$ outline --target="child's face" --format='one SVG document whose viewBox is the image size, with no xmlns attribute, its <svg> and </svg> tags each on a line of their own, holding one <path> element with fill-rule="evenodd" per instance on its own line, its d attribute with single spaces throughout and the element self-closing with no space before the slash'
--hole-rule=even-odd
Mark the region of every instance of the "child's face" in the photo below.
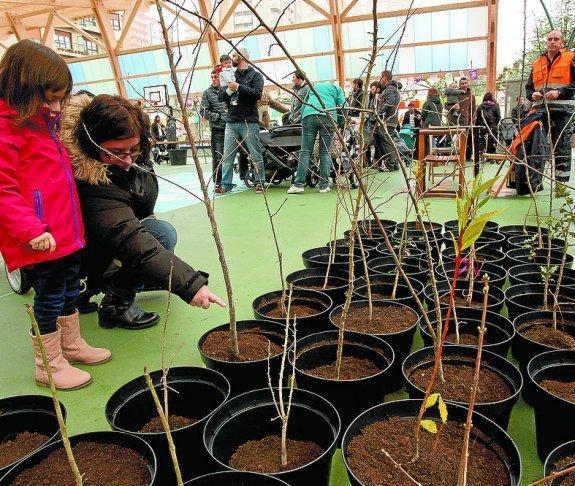
<svg viewBox="0 0 575 486">
<path fill-rule="evenodd" d="M 227 59 L 222 63 L 222 67 L 225 68 L 231 68 L 232 66 L 232 61 L 231 59 Z"/>
<path fill-rule="evenodd" d="M 455 89 L 457 86 L 457 84 L 453 82 L 449 84 L 449 88 L 451 89 Z"/>
<path fill-rule="evenodd" d="M 64 89 L 60 90 L 47 90 L 44 95 L 44 102 L 42 106 L 49 108 L 51 116 L 55 116 L 61 112 L 62 106 L 62 102 L 66 97 L 68 93 L 68 89 Z"/>
</svg>

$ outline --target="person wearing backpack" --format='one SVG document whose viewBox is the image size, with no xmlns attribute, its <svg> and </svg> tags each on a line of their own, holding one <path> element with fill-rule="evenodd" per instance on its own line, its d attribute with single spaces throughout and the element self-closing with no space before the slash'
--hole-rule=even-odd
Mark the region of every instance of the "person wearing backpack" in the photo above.
<svg viewBox="0 0 575 486">
<path fill-rule="evenodd" d="M 482 102 L 477 109 L 476 114 L 476 125 L 482 128 L 483 135 L 480 141 L 482 149 L 488 153 L 495 153 L 497 145 L 498 126 L 501 119 L 501 115 L 499 106 L 494 99 L 493 93 L 487 92 L 484 96 Z"/>
</svg>

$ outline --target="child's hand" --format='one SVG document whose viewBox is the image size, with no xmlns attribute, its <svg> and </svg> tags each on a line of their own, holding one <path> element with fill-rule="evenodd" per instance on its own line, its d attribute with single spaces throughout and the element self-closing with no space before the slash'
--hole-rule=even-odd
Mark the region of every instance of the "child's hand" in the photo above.
<svg viewBox="0 0 575 486">
<path fill-rule="evenodd" d="M 29 242 L 33 250 L 40 251 L 45 252 L 43 251 L 47 251 L 52 254 L 56 249 L 56 243 L 54 237 L 48 232 L 46 232 L 35 238 Z"/>
</svg>

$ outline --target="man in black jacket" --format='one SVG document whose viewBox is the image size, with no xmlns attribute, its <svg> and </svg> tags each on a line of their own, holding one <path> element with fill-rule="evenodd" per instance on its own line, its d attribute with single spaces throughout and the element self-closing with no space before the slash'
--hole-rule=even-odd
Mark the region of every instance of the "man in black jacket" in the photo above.
<svg viewBox="0 0 575 486">
<path fill-rule="evenodd" d="M 375 134 L 375 143 L 379 145 L 379 149 L 384 159 L 379 169 L 380 171 L 399 170 L 399 163 L 397 149 L 395 145 L 395 139 L 399 138 L 396 128 L 398 124 L 398 111 L 401 100 L 400 90 L 403 86 L 400 82 L 393 80 L 393 76 L 390 71 L 386 70 L 381 73 L 380 82 L 383 89 L 381 96 L 379 98 L 376 111 L 379 116 L 385 125 L 385 129 L 380 126 Z"/>
<path fill-rule="evenodd" d="M 232 54 L 232 65 L 237 68 L 235 75 L 235 81 L 230 81 L 225 89 L 220 90 L 219 99 L 228 105 L 228 119 L 226 123 L 224 145 L 224 154 L 222 162 L 222 175 L 221 186 L 215 190 L 217 194 L 225 194 L 233 189 L 233 165 L 239 146 L 242 141 L 249 152 L 255 178 L 256 192 L 263 193 L 265 180 L 262 148 L 259 137 L 259 119 L 257 105 L 258 100 L 262 97 L 264 82 L 262 75 L 248 64 L 249 52 L 244 48 L 240 48 Z"/>
<path fill-rule="evenodd" d="M 202 117 L 208 119 L 210 123 L 211 139 L 212 167 L 212 178 L 215 183 L 217 189 L 220 185 L 221 181 L 221 161 L 223 156 L 224 146 L 224 139 L 227 116 L 227 110 L 224 102 L 219 100 L 220 89 L 220 77 L 217 70 L 213 70 L 211 74 L 212 85 L 203 93 L 200 108 L 200 113 Z"/>
</svg>

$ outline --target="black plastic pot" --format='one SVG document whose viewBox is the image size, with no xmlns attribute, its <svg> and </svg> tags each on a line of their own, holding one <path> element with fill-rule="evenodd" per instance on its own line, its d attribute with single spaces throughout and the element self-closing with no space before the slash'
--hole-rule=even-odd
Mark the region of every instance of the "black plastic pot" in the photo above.
<svg viewBox="0 0 575 486">
<path fill-rule="evenodd" d="M 484 342 L 483 349 L 490 351 L 505 358 L 512 344 L 515 334 L 515 329 L 511 321 L 499 313 L 488 310 L 486 316 L 486 333 L 484 337 Z M 476 308 L 456 307 L 456 313 L 458 318 L 460 333 L 465 333 L 478 335 L 478 329 L 481 323 L 482 315 L 482 309 Z M 418 323 L 421 337 L 425 346 L 433 346 L 433 340 L 423 317 L 420 317 Z M 437 330 L 437 321 L 435 312 L 428 312 L 427 314 L 433 328 Z M 449 322 L 449 327 L 453 332 L 456 321 L 452 315 Z M 456 342 L 447 340 L 446 344 L 457 344 Z M 460 344 L 462 346 L 476 348 L 476 346 Z M 442 325 L 446 322 L 443 318 Z"/>
<path fill-rule="evenodd" d="M 535 356 L 544 352 L 555 350 L 556 349 L 528 338 L 523 334 L 517 331 L 520 326 L 538 319 L 552 320 L 553 314 L 551 311 L 533 311 L 519 315 L 513 322 L 516 332 L 516 336 L 512 345 L 512 354 L 517 361 L 524 378 L 524 387 L 522 393 L 523 397 L 529 404 L 533 404 L 533 387 L 527 375 L 527 366 L 530 360 Z M 575 313 L 571 312 L 557 313 L 557 319 L 558 327 L 567 332 L 575 338 Z"/>
<path fill-rule="evenodd" d="M 350 356 L 360 359 L 368 359 L 380 369 L 376 374 L 359 379 L 349 380 L 339 380 L 323 378 L 309 374 L 309 370 L 335 362 L 337 353 L 338 331 L 333 330 L 308 336 L 297 340 L 296 381 L 299 387 L 313 392 L 327 399 L 336 409 L 340 416 L 342 424 L 342 433 L 359 413 L 384 400 L 386 385 L 394 360 L 394 352 L 390 345 L 378 337 L 364 334 L 350 332 L 346 333 L 343 349 L 343 356 Z M 293 351 L 290 355 L 290 362 L 293 367 Z"/>
<path fill-rule="evenodd" d="M 476 262 L 477 261 L 489 263 L 506 268 L 508 268 L 505 253 L 499 250 L 482 248 L 475 251 Z M 455 250 L 452 245 L 448 245 L 441 253 L 443 262 L 455 262 Z M 468 253 L 463 257 L 468 258 Z"/>
<path fill-rule="evenodd" d="M 374 247 L 381 243 L 385 241 L 385 237 L 379 228 L 374 227 L 370 230 L 364 230 L 360 228 L 358 230 L 361 237 L 362 242 L 366 245 L 372 246 Z M 351 230 L 346 230 L 343 235 L 343 240 L 347 242 L 350 236 Z M 391 237 L 392 233 L 390 230 L 386 230 L 388 237 Z M 355 245 L 359 246 L 357 234 L 355 240 Z"/>
<path fill-rule="evenodd" d="M 411 230 L 416 230 L 421 231 L 422 229 L 417 221 L 410 221 L 406 223 L 402 222 L 398 222 L 396 225 L 396 232 L 401 232 L 405 227 L 408 231 Z M 441 233 L 443 228 L 442 224 L 435 222 L 424 221 L 424 227 L 427 232 Z"/>
<path fill-rule="evenodd" d="M 292 290 L 292 296 L 291 305 L 305 305 L 317 310 L 317 312 L 309 316 L 297 316 L 297 333 L 299 337 L 330 329 L 329 324 L 329 314 L 333 306 L 332 299 L 325 293 L 313 290 L 296 288 Z M 282 295 L 282 290 L 269 292 L 258 297 L 253 301 L 252 306 L 255 319 L 263 319 L 273 321 L 285 325 L 286 317 L 270 317 L 265 314 L 276 307 Z"/>
<path fill-rule="evenodd" d="M 370 289 L 372 293 L 372 300 L 383 300 L 391 301 L 391 295 L 393 291 L 395 275 L 374 275 L 370 276 L 369 281 Z M 419 309 L 408 287 L 402 283 L 401 276 L 397 287 L 394 301 L 408 306 L 418 313 Z M 368 299 L 368 282 L 363 278 L 356 280 L 354 287 L 354 295 L 357 299 L 362 300 Z M 410 283 L 418 295 L 419 299 L 423 301 L 422 293 L 423 285 L 419 282 L 413 279 Z M 379 294 L 374 297 L 373 294 Z"/>
<path fill-rule="evenodd" d="M 305 268 L 320 268 L 326 270 L 328 267 L 328 263 L 331 255 L 329 246 L 314 248 L 301 253 Z M 337 270 L 345 273 L 349 273 L 349 250 L 346 248 L 337 248 L 333 257 L 333 261 L 330 266 L 330 269 Z M 362 254 L 360 248 L 354 248 L 354 272 L 357 277 L 363 274 Z M 366 251 L 366 256 L 369 260 L 369 251 Z"/>
<path fill-rule="evenodd" d="M 507 241 L 508 249 L 523 248 L 529 247 L 538 246 L 538 241 L 535 239 L 534 241 L 534 235 L 515 235 L 510 237 L 509 237 Z M 564 240 L 557 238 L 552 238 L 551 243 L 551 248 L 555 250 L 559 250 L 561 251 L 564 247 Z M 548 237 L 544 237 L 542 243 L 542 248 L 549 248 L 549 241 Z"/>
<path fill-rule="evenodd" d="M 229 460 L 239 446 L 251 440 L 257 440 L 270 435 L 280 435 L 281 423 L 277 418 L 277 411 L 269 388 L 249 392 L 235 397 L 228 401 L 208 420 L 204 429 L 204 443 L 205 447 L 221 468 L 230 469 Z M 307 465 L 291 470 L 269 474 L 280 479 L 293 486 L 328 485 L 332 458 L 337 446 L 337 439 L 341 429 L 341 423 L 337 411 L 327 400 L 316 394 L 306 390 L 296 389 L 293 393 L 287 438 L 313 442 L 323 448 L 323 454 Z M 285 388 L 283 397 L 287 405 L 289 390 Z"/>
<path fill-rule="evenodd" d="M 557 463 L 571 456 L 575 455 L 575 440 L 562 444 L 549 453 L 545 461 L 544 466 L 543 477 L 547 477 L 557 470 L 558 471 L 565 469 L 568 466 L 556 467 Z M 555 479 L 551 481 L 550 486 L 560 486 L 561 482 L 567 478 L 572 477 L 574 473 L 569 473 L 566 475 Z"/>
<path fill-rule="evenodd" d="M 203 334 L 198 342 L 198 348 L 202 360 L 206 367 L 217 371 L 226 377 L 231 387 L 230 395 L 237 395 L 253 389 L 258 389 L 266 386 L 268 381 L 268 366 L 274 376 L 280 372 L 282 352 L 270 357 L 252 361 L 225 361 L 208 356 L 203 352 L 202 347 L 209 334 L 215 331 L 229 331 L 229 324 L 224 324 L 211 329 Z M 284 326 L 276 322 L 267 320 L 244 320 L 235 322 L 238 333 L 251 331 L 264 336 L 271 342 L 283 347 L 284 339 Z"/>
<path fill-rule="evenodd" d="M 417 419 L 421 406 L 421 400 L 399 400 L 378 405 L 364 412 L 355 419 L 344 433 L 342 444 L 343 459 L 352 486 L 364 486 L 351 469 L 347 461 L 349 444 L 355 436 L 359 435 L 366 426 L 395 417 L 413 420 Z M 521 481 L 521 471 L 522 467 L 520 454 L 514 442 L 506 432 L 493 421 L 474 410 L 472 418 L 473 428 L 479 430 L 488 442 L 487 446 L 492 448 L 507 465 L 509 476 L 509 485 L 518 486 Z M 448 407 L 449 413 L 448 420 L 464 424 L 468 413 L 467 408 L 452 404 Z M 426 411 L 426 417 L 439 422 L 439 414 L 436 408 Z M 393 456 L 393 451 L 388 451 Z"/>
<path fill-rule="evenodd" d="M 562 251 L 555 250 L 551 249 L 550 253 L 547 249 L 536 249 L 517 248 L 508 250 L 507 255 L 508 263 L 509 267 L 521 264 L 530 263 L 534 263 L 540 265 L 547 265 L 548 263 L 552 265 L 560 265 L 562 261 L 563 255 Z M 573 256 L 567 253 L 565 260 L 565 268 L 571 268 L 573 263 Z"/>
<path fill-rule="evenodd" d="M 527 367 L 527 373 L 533 387 L 533 404 L 535 416 L 537 452 L 541 460 L 545 459 L 553 449 L 568 441 L 575 440 L 575 429 L 572 425 L 572 421 L 575 414 L 575 402 L 570 402 L 554 395 L 539 385 L 542 380 L 575 381 L 575 350 L 556 350 L 542 353 L 532 358 Z"/>
<path fill-rule="evenodd" d="M 417 248 L 413 245 L 403 248 L 403 258 L 411 257 L 416 258 L 426 258 L 424 250 Z M 376 248 L 377 256 L 390 257 L 392 256 L 385 242 L 379 244 Z M 391 240 L 397 255 L 399 258 L 398 248 L 393 240 Z"/>
<path fill-rule="evenodd" d="M 100 431 L 76 435 L 69 438 L 72 448 L 79 443 L 86 442 L 106 444 L 114 444 L 133 451 L 139 455 L 147 464 L 151 479 L 150 486 L 161 486 L 169 483 L 162 482 L 157 475 L 157 463 L 155 454 L 152 448 L 143 440 L 135 435 L 116 431 Z M 0 481 L 0 486 L 7 486 L 11 484 L 17 476 L 25 470 L 36 466 L 45 459 L 48 455 L 57 450 L 63 448 L 62 440 L 58 440 L 47 445 L 13 467 Z M 143 485 L 133 485 L 136 486 L 145 486 Z"/>
<path fill-rule="evenodd" d="M 399 231 L 394 234 L 392 238 L 392 243 L 398 248 L 402 241 L 402 234 L 405 240 L 408 247 L 413 247 L 422 251 L 425 256 L 426 246 L 424 233 L 422 231 L 414 229 L 408 229 L 404 234 Z M 440 231 L 433 232 L 429 231 L 427 236 L 431 249 L 432 258 L 437 261 L 439 258 L 440 253 L 444 240 L 443 236 L 441 235 Z"/>
<path fill-rule="evenodd" d="M 417 257 L 404 257 L 401 262 L 401 267 L 411 281 L 415 280 L 425 286 L 427 282 L 429 274 L 428 266 L 426 261 Z M 397 268 L 392 256 L 380 256 L 370 261 L 367 268 L 371 271 L 370 275 L 375 274 L 390 275 L 395 276 Z"/>
<path fill-rule="evenodd" d="M 45 445 L 58 439 L 60 432 L 57 420 L 53 401 L 51 397 L 40 395 L 24 395 L 5 398 L 0 400 L 0 444 L 23 432 L 33 432 L 43 434 L 49 438 L 46 441 L 39 449 Z M 8 465 L 0 469 L 0 478 L 9 470 L 21 461 L 32 455 L 36 451 L 32 451 L 31 453 Z M 66 408 L 60 403 L 61 408 L 64 419 L 66 418 Z"/>
<path fill-rule="evenodd" d="M 510 396 L 502 401 L 484 403 L 476 402 L 475 410 L 494 421 L 503 429 L 507 429 L 512 408 L 518 400 L 523 383 L 523 379 L 519 370 L 503 357 L 488 351 L 482 351 L 482 368 L 496 373 L 507 383 L 511 390 Z M 413 371 L 419 368 L 433 366 L 435 352 L 433 347 L 426 347 L 415 352 L 408 356 L 403 363 L 402 369 L 408 393 L 410 398 L 420 399 L 424 397 L 425 390 L 422 390 L 410 381 L 410 377 Z M 477 351 L 476 347 L 447 345 L 443 349 L 443 363 L 450 363 L 455 364 L 468 363 L 472 366 L 475 366 Z M 459 402 L 443 397 L 447 404 L 456 404 L 467 407 L 467 403 Z"/>
<path fill-rule="evenodd" d="M 541 234 L 543 236 L 548 235 L 548 228 L 544 227 L 540 227 L 538 230 L 538 227 L 534 225 L 506 225 L 500 227 L 499 231 L 509 236 L 512 236 L 524 234 L 529 234 L 533 235 L 538 233 L 539 230 Z"/>
<path fill-rule="evenodd" d="M 476 277 L 476 281 L 481 288 L 482 284 L 482 276 L 486 273 L 489 277 L 489 284 L 490 288 L 494 287 L 502 290 L 507 276 L 506 270 L 501 266 L 490 263 L 480 263 L 475 266 L 476 272 L 480 272 Z M 447 281 L 451 282 L 453 278 L 455 263 L 454 261 L 444 261 L 444 262 L 436 266 L 435 269 L 436 276 L 438 280 L 445 281 L 446 274 L 448 279 Z M 468 275 L 466 270 L 462 276 L 464 278 Z"/>
<path fill-rule="evenodd" d="M 185 427 L 171 431 L 176 448 L 183 479 L 185 480 L 217 470 L 202 445 L 202 431 L 207 419 L 228 399 L 230 392 L 230 385 L 224 376 L 217 371 L 198 367 L 177 367 L 169 369 L 168 380 L 168 397 L 169 413 L 195 419 L 195 423 Z M 140 376 L 123 385 L 111 396 L 106 405 L 106 418 L 112 429 L 132 434 L 146 441 L 155 452 L 158 462 L 158 484 L 173 484 L 175 480 L 172 463 L 165 434 L 164 432 L 152 433 L 140 432 L 141 428 L 157 415 L 157 410 L 144 377 Z M 155 388 L 159 396 L 163 397 L 163 387 L 161 383 L 162 373 L 159 369 L 150 374 Z"/>
<path fill-rule="evenodd" d="M 358 226 L 367 233 L 379 230 L 379 225 L 375 219 L 366 219 L 358 221 Z M 384 219 L 380 219 L 380 221 L 385 230 L 390 233 L 394 232 L 397 224 L 397 222 L 392 220 Z"/>
<path fill-rule="evenodd" d="M 417 325 L 417 318 L 412 325 L 399 332 L 383 334 L 377 334 L 375 335 L 390 344 L 395 354 L 395 360 L 391 368 L 386 388 L 386 392 L 395 392 L 403 387 L 403 379 L 401 369 L 401 364 L 407 355 L 410 353 Z M 373 301 L 374 313 L 378 312 L 378 308 L 392 306 L 408 307 L 407 305 L 392 301 L 385 301 Z M 331 310 L 330 321 L 333 328 L 339 329 L 335 319 L 341 316 L 343 309 L 343 304 Z M 350 303 L 351 308 L 358 307 L 367 307 L 370 303 L 366 300 L 357 300 Z M 417 316 L 420 314 L 414 311 Z"/>
<path fill-rule="evenodd" d="M 318 287 L 322 287 L 321 292 L 328 295 L 333 300 L 334 306 L 344 302 L 349 284 L 349 278 L 347 272 L 330 269 L 328 280 L 328 287 L 323 289 L 325 278 L 326 270 L 318 268 L 310 268 L 290 273 L 286 278 L 286 282 L 288 285 L 292 284 L 295 288 L 310 289 L 314 290 Z"/>
<path fill-rule="evenodd" d="M 369 262 L 369 260 L 378 256 L 376 251 L 376 247 L 380 244 L 379 240 L 370 239 L 362 235 L 361 244 L 366 254 L 366 258 Z M 334 241 L 336 246 L 336 250 L 340 253 L 345 253 L 347 256 L 349 249 L 349 241 L 345 238 L 329 241 L 325 246 L 329 248 L 333 247 Z M 354 244 L 354 248 L 361 251 L 361 247 L 358 239 L 356 237 Z"/>
<path fill-rule="evenodd" d="M 495 287 L 490 287 L 488 299 L 488 309 L 499 313 L 503 307 L 505 299 L 503 291 Z M 463 280 L 458 280 L 456 284 L 455 297 L 464 297 L 468 296 L 469 286 L 469 281 Z M 423 295 L 426 303 L 429 310 L 434 310 L 436 307 L 431 284 L 425 287 Z M 452 282 L 441 280 L 436 283 L 440 299 L 450 294 Z M 483 293 L 481 280 L 476 280 L 473 291 L 473 302 L 483 302 Z M 440 302 L 441 307 L 447 309 L 449 306 L 449 302 Z M 455 306 L 458 306 L 457 301 Z"/>
<path fill-rule="evenodd" d="M 522 264 L 511 267 L 508 272 L 510 285 L 515 285 L 521 283 L 543 283 L 542 277 L 541 266 L 532 262 L 531 264 Z M 568 268 L 564 268 L 561 283 L 562 286 L 575 286 L 575 270 Z M 553 274 L 552 281 L 556 283 L 559 273 L 559 268 L 557 268 Z"/>
<path fill-rule="evenodd" d="M 505 291 L 505 301 L 508 311 L 509 318 L 514 321 L 519 315 L 533 311 L 540 311 L 544 303 L 544 292 L 545 288 L 544 284 L 518 284 L 508 287 Z M 559 309 L 562 312 L 571 312 L 575 307 L 575 288 L 571 287 L 561 287 L 559 295 Z M 550 288 L 548 295 L 548 304 L 551 309 L 554 298 Z M 573 304 L 567 305 L 561 304 L 564 298 L 571 300 Z"/>
<path fill-rule="evenodd" d="M 289 486 L 285 482 L 277 478 L 270 476 L 257 473 L 236 471 L 222 471 L 202 476 L 185 483 L 186 485 L 193 486 L 279 486 Z"/>
<path fill-rule="evenodd" d="M 444 234 L 449 237 L 451 232 L 456 236 L 459 230 L 458 227 L 458 220 L 450 220 L 443 223 Z M 493 221 L 487 221 L 485 225 L 484 230 L 485 231 L 499 232 L 499 228 L 500 228 L 499 224 Z"/>
<path fill-rule="evenodd" d="M 486 230 L 484 230 L 475 243 L 475 247 L 478 251 L 484 248 L 490 250 L 490 249 L 502 251 L 503 249 L 506 238 L 504 234 L 497 232 Z"/>
</svg>

